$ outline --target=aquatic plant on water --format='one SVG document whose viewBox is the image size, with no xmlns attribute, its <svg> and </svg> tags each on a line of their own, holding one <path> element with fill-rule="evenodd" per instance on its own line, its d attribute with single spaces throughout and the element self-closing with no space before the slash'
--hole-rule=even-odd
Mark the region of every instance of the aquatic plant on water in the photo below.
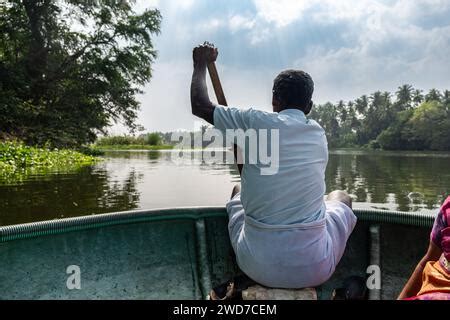
<svg viewBox="0 0 450 320">
<path fill-rule="evenodd" d="M 15 141 L 8 141 L 4 142 L 0 142 L 0 175 L 9 174 L 26 169 L 33 168 L 67 168 L 72 166 L 77 167 L 81 165 L 87 165 L 95 163 L 99 159 L 93 156 L 84 154 L 75 150 L 50 148 L 46 147 L 34 147 L 28 146 L 21 142 Z"/>
</svg>

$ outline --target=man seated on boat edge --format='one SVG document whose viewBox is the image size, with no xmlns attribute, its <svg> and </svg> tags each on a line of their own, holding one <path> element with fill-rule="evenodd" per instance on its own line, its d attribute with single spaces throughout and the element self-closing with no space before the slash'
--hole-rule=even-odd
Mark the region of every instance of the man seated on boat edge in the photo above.
<svg viewBox="0 0 450 320">
<path fill-rule="evenodd" d="M 425 255 L 417 265 L 411 276 L 397 299 L 418 300 L 450 300 L 450 196 L 448 196 L 441 207 L 438 214 L 435 219 L 432 230 L 430 235 L 429 246 Z"/>
<path fill-rule="evenodd" d="M 305 71 L 287 70 L 280 73 L 274 81 L 272 103 L 274 112 L 265 112 L 253 109 L 244 110 L 216 105 L 209 100 L 206 84 L 206 74 L 207 64 L 216 61 L 218 50 L 206 44 L 195 48 L 193 52 L 194 68 L 191 87 L 192 113 L 212 124 L 221 131 L 243 129 L 279 129 L 279 165 L 278 172 L 272 175 L 261 175 L 261 165 L 244 163 L 241 180 L 242 191 L 235 191 L 232 198 L 227 204 L 227 211 L 229 215 L 229 231 L 231 243 L 236 255 L 238 265 L 244 273 L 257 282 L 268 287 L 289 288 L 298 288 L 318 286 L 330 278 L 343 254 L 349 237 L 357 220 L 351 208 L 351 198 L 343 191 L 331 192 L 328 199 L 324 202 L 325 186 L 325 171 L 328 159 L 327 141 L 323 128 L 316 122 L 306 117 L 313 105 L 312 98 L 314 84 L 311 78 Z"/>
</svg>

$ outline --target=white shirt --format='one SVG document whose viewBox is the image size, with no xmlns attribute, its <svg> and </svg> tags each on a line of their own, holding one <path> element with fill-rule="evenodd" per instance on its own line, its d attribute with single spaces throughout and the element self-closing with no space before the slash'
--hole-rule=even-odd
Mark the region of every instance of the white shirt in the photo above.
<svg viewBox="0 0 450 320">
<path fill-rule="evenodd" d="M 241 199 L 245 214 L 259 222 L 271 225 L 288 225 L 298 223 L 306 223 L 323 219 L 325 212 L 324 196 L 325 190 L 325 171 L 328 159 L 327 141 L 323 128 L 316 122 L 307 118 L 302 111 L 295 109 L 287 109 L 277 113 L 272 113 L 251 109 L 246 110 L 216 106 L 214 113 L 214 126 L 224 132 L 228 129 L 268 129 L 279 129 L 279 162 L 278 173 L 271 175 L 261 175 L 261 163 L 251 164 L 245 163 L 241 179 Z M 247 145 L 238 145 L 242 148 L 249 149 Z"/>
</svg>

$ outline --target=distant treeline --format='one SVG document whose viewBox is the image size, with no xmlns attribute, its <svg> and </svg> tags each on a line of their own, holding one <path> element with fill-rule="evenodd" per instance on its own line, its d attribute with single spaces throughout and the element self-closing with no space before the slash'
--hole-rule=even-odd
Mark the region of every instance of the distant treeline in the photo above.
<svg viewBox="0 0 450 320">
<path fill-rule="evenodd" d="M 127 145 L 134 148 L 145 147 L 147 146 L 165 149 L 176 146 L 181 146 L 185 148 L 192 148 L 197 147 L 194 143 L 194 141 L 200 141 L 202 147 L 208 146 L 210 142 L 208 141 L 202 141 L 202 137 L 206 130 L 207 130 L 213 127 L 204 125 L 197 131 L 184 131 L 170 132 L 158 132 L 146 133 L 135 136 L 129 135 L 104 136 L 97 139 L 95 145 L 99 147 L 114 147 L 126 149 Z M 182 141 L 181 136 L 183 136 L 183 140 L 187 136 L 191 138 Z"/>
<path fill-rule="evenodd" d="M 346 147 L 356 147 L 365 146 L 390 150 L 450 150 L 450 91 L 446 89 L 443 93 L 436 89 L 432 89 L 425 95 L 423 91 L 406 84 L 399 87 L 395 93 L 377 91 L 368 96 L 364 95 L 353 101 L 346 102 L 340 101 L 336 104 L 328 102 L 314 107 L 309 117 L 319 122 L 324 128 L 327 136 L 329 147 L 333 148 Z"/>
<path fill-rule="evenodd" d="M 370 95 L 364 95 L 353 101 L 345 102 L 340 100 L 336 105 L 330 102 L 315 106 L 308 117 L 319 122 L 325 130 L 330 148 L 361 147 L 380 148 L 388 150 L 450 150 L 450 91 L 446 89 L 443 93 L 436 89 L 432 89 L 425 95 L 422 90 L 415 89 L 410 85 L 403 85 L 394 93 L 377 91 Z M 156 146 L 160 145 L 173 146 L 180 142 L 172 139 L 173 132 L 154 132 L 137 136 L 109 136 L 101 138 L 95 143 L 99 146 L 108 146 L 145 145 Z M 185 147 L 194 147 L 194 141 L 201 141 L 203 147 L 209 145 L 211 141 L 202 141 L 202 136 L 211 126 L 202 126 L 200 130 L 193 132 L 185 132 L 192 137 Z"/>
<path fill-rule="evenodd" d="M 98 139 L 95 144 L 98 146 L 116 146 L 137 145 L 141 145 L 158 146 L 164 144 L 164 134 L 157 132 L 152 132 L 154 133 L 143 134 L 136 137 L 134 136 L 123 135 L 121 136 L 105 136 Z"/>
</svg>

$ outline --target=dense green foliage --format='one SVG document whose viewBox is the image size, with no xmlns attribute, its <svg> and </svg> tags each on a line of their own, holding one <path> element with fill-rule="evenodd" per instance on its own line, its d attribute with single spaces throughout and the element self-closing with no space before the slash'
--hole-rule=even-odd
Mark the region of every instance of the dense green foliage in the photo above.
<svg viewBox="0 0 450 320">
<path fill-rule="evenodd" d="M 170 149 L 174 146 L 167 144 L 162 144 L 166 142 L 162 134 L 158 132 L 154 132 L 152 133 L 144 134 L 136 137 L 124 135 L 120 136 L 107 136 L 100 138 L 96 141 L 95 147 L 102 149 L 142 149 L 153 150 L 166 149 Z"/>
<path fill-rule="evenodd" d="M 22 0 L 0 1 L 0 138 L 16 138 L 30 145 L 75 146 L 94 141 L 97 134 L 113 123 L 119 121 L 132 130 L 138 127 L 135 123 L 139 104 L 135 96 L 151 77 L 151 66 L 156 56 L 150 36 L 159 32 L 161 17 L 158 10 L 147 10 L 140 14 L 135 13 L 129 3 L 134 1 Z"/>
<path fill-rule="evenodd" d="M 101 146 L 112 145 L 144 145 L 145 141 L 143 137 L 139 137 L 129 136 L 124 135 L 122 136 L 108 136 L 102 137 L 97 140 L 95 145 L 101 147 Z"/>
<path fill-rule="evenodd" d="M 442 93 L 435 89 L 430 90 L 428 94 L 423 95 L 421 90 L 414 89 L 410 84 L 399 87 L 393 100 L 391 93 L 378 91 L 369 96 L 365 95 L 353 101 L 346 103 L 342 101 L 336 104 L 329 103 L 315 106 L 312 111 L 310 117 L 318 121 L 325 128 L 330 148 L 345 147 L 368 146 L 374 148 L 382 148 L 388 150 L 450 150 L 450 91 L 446 90 Z"/>
<path fill-rule="evenodd" d="M 95 163 L 96 158 L 73 150 L 62 150 L 46 148 L 39 148 L 27 146 L 20 142 L 9 141 L 7 142 L 0 143 L 0 173 L 5 174 L 14 173 L 15 171 L 32 167 L 59 168 L 66 168 L 72 166 L 76 166 Z"/>
<path fill-rule="evenodd" d="M 154 151 L 161 150 L 169 150 L 174 148 L 174 146 L 170 145 L 158 145 L 134 144 L 130 144 L 128 145 L 108 145 L 96 146 L 99 150 L 103 151 L 114 150 L 156 150 Z"/>
<path fill-rule="evenodd" d="M 144 138 L 146 142 L 148 145 L 157 146 L 161 144 L 162 143 L 162 139 L 160 135 L 161 134 L 155 133 L 148 133 Z"/>
</svg>

